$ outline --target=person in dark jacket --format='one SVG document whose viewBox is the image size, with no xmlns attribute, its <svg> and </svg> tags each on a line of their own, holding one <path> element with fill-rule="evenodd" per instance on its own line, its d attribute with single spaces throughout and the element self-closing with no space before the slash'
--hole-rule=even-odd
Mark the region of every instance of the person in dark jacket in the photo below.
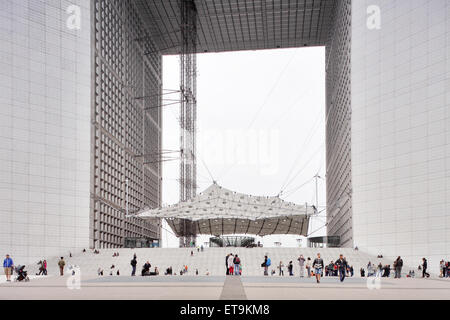
<svg viewBox="0 0 450 320">
<path fill-rule="evenodd" d="M 386 265 L 383 269 L 384 272 L 383 273 L 382 277 L 384 277 L 389 278 L 390 276 L 391 269 L 390 265 Z"/>
<path fill-rule="evenodd" d="M 136 256 L 134 256 L 130 263 L 132 267 L 132 272 L 131 276 L 135 276 L 136 272 L 137 261 Z"/>
<path fill-rule="evenodd" d="M 320 283 L 320 281 L 323 271 L 324 267 L 324 263 L 322 258 L 321 257 L 320 252 L 319 254 L 318 252 L 317 257 L 313 262 L 314 273 L 316 278 L 317 283 Z"/>
<path fill-rule="evenodd" d="M 427 260 L 428 259 L 424 258 L 421 260 L 423 261 L 422 266 L 422 278 L 425 278 L 425 275 L 428 279 L 430 276 L 430 274 L 426 272 L 427 270 Z"/>
<path fill-rule="evenodd" d="M 339 258 L 335 263 L 336 267 L 337 266 L 341 282 L 344 282 L 345 279 L 348 266 L 348 264 L 346 260 L 343 256 L 342 253 Z"/>
<path fill-rule="evenodd" d="M 266 257 L 265 255 L 264 260 L 264 261 L 261 265 L 261 267 L 265 268 L 264 269 L 264 276 L 268 276 L 269 275 L 268 272 L 270 265 L 270 260 L 267 255 Z"/>
<path fill-rule="evenodd" d="M 148 276 L 150 275 L 150 271 L 151 265 L 149 261 L 148 261 L 144 264 L 141 274 L 143 276 Z"/>
<path fill-rule="evenodd" d="M 291 260 L 288 265 L 288 268 L 289 276 L 294 276 L 293 271 L 293 263 Z"/>
<path fill-rule="evenodd" d="M 395 260 L 394 264 L 395 274 L 395 278 L 401 278 L 401 273 L 403 265 L 403 261 L 400 256 Z"/>
</svg>

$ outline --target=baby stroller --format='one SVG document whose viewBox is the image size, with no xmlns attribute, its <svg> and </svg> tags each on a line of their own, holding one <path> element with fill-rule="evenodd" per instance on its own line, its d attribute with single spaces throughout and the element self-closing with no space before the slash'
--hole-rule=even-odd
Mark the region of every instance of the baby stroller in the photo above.
<svg viewBox="0 0 450 320">
<path fill-rule="evenodd" d="M 27 274 L 27 271 L 25 271 L 25 266 L 17 266 L 15 269 L 16 274 L 17 272 L 17 276 L 15 279 L 16 282 L 23 282 L 21 281 L 29 282 L 30 280 Z"/>
</svg>

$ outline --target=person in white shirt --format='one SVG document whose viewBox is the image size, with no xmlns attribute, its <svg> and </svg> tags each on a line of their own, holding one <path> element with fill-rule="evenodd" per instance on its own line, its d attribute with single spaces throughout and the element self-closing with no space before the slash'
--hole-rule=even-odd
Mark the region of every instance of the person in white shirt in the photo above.
<svg viewBox="0 0 450 320">
<path fill-rule="evenodd" d="M 228 265 L 229 271 L 229 275 L 233 275 L 234 273 L 234 261 L 233 263 L 234 258 L 233 254 L 230 254 L 228 258 Z"/>
<path fill-rule="evenodd" d="M 304 255 L 299 255 L 301 256 L 297 259 L 299 263 L 300 271 L 300 277 L 304 277 L 304 269 L 305 261 L 306 261 L 304 257 L 302 256 Z"/>
</svg>

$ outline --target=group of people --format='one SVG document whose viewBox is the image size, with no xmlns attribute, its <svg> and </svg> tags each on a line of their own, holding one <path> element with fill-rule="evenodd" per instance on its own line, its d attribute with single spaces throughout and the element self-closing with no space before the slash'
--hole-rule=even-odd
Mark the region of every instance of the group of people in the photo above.
<svg viewBox="0 0 450 320">
<path fill-rule="evenodd" d="M 199 247 L 197 247 L 197 253 L 204 252 L 204 246 L 203 245 Z M 194 256 L 194 251 L 191 251 L 191 256 Z"/>
<path fill-rule="evenodd" d="M 304 276 L 305 270 L 308 277 L 315 276 L 317 283 L 320 283 L 321 277 L 325 276 L 334 277 L 339 277 L 341 282 L 345 281 L 345 277 L 354 277 L 354 270 L 345 257 L 341 254 L 335 262 L 331 261 L 328 265 L 324 266 L 324 262 L 319 253 L 312 263 L 310 258 L 305 259 L 302 255 L 297 259 L 299 264 L 300 276 Z M 367 266 L 367 277 L 391 277 L 391 269 L 394 273 L 394 278 L 398 279 L 402 277 L 403 260 L 400 256 L 394 261 L 392 269 L 390 265 L 383 265 L 381 262 L 377 265 L 369 262 Z M 428 268 L 428 262 L 426 258 L 423 258 L 421 264 L 418 268 L 422 273 L 422 278 L 429 278 L 430 274 L 427 272 Z M 449 263 L 442 260 L 440 264 L 441 270 L 441 277 L 450 277 Z M 269 269 L 271 265 L 271 259 L 266 255 L 261 266 L 264 270 L 264 275 L 269 276 Z M 279 275 L 284 277 L 284 268 L 286 267 L 281 260 L 278 266 Z M 287 266 L 289 276 L 293 276 L 293 263 L 291 260 Z M 360 273 L 362 277 L 366 277 L 366 270 L 361 268 Z M 410 271 L 407 277 L 414 277 L 414 271 Z M 276 274 L 275 270 L 271 270 L 271 276 Z"/>
<path fill-rule="evenodd" d="M 157 276 L 159 275 L 159 271 L 157 267 L 154 268 L 154 271 L 151 271 L 151 267 L 152 267 L 149 261 L 147 261 L 143 266 L 141 272 L 141 276 Z M 132 270 L 131 276 L 136 276 L 137 260 L 137 256 L 138 255 L 134 254 L 132 259 L 130 263 Z M 170 266 L 170 270 L 172 270 L 171 268 Z"/>
<path fill-rule="evenodd" d="M 41 275 L 47 276 L 48 275 L 47 266 L 47 262 L 46 260 L 42 260 L 38 262 L 39 267 L 39 271 L 36 275 L 40 276 Z"/>
<path fill-rule="evenodd" d="M 242 265 L 241 260 L 237 254 L 234 255 L 231 253 L 226 256 L 225 260 L 226 270 L 226 275 L 234 275 L 241 276 L 242 274 Z"/>
<path fill-rule="evenodd" d="M 344 282 L 346 277 L 348 273 L 351 268 L 348 263 L 345 257 L 341 254 L 337 260 L 333 263 L 333 273 L 336 267 L 337 272 L 335 276 L 339 276 L 340 282 Z M 322 278 L 324 274 L 324 262 L 322 258 L 320 253 L 318 253 L 316 258 L 315 259 L 312 264 L 313 268 L 313 273 L 315 276 L 317 284 L 318 283 L 320 283 Z"/>
<path fill-rule="evenodd" d="M 315 277 L 318 284 L 324 275 L 328 277 L 339 277 L 342 283 L 346 277 L 353 277 L 354 273 L 353 266 L 349 265 L 346 258 L 342 255 L 334 262 L 332 261 L 326 266 L 319 252 L 313 262 L 310 257 L 306 258 L 301 254 L 297 259 L 300 277 Z M 367 274 L 364 268 L 359 269 L 361 277 L 391 277 L 391 272 L 394 271 L 394 279 L 402 278 L 403 261 L 400 256 L 394 261 L 393 266 L 380 263 L 376 265 L 371 262 L 367 263 Z M 242 262 L 240 257 L 236 254 L 229 253 L 225 258 L 226 275 L 242 275 Z M 11 282 L 11 276 L 14 270 L 14 263 L 9 253 L 4 260 L 3 266 L 7 281 Z M 289 276 L 294 276 L 294 262 L 290 261 L 286 266 L 281 260 L 277 267 L 279 276 L 284 276 L 286 267 Z M 159 271 L 156 266 L 152 272 L 150 263 L 148 260 L 142 267 L 141 276 L 152 276 L 159 275 Z M 449 262 L 442 260 L 440 263 L 440 278 L 450 278 L 450 272 Z M 423 258 L 418 270 L 422 273 L 422 278 L 429 278 L 427 258 Z M 264 270 L 264 276 L 268 276 L 272 262 L 270 258 L 266 255 L 261 266 Z M 39 272 L 35 275 L 48 275 L 47 262 L 44 258 L 38 263 L 39 267 Z M 130 263 L 132 268 L 131 276 L 136 276 L 137 260 L 135 253 Z M 61 277 L 63 276 L 66 263 L 62 256 L 57 264 L 59 268 Z M 165 275 L 176 275 L 171 266 L 165 270 Z M 189 270 L 186 264 L 179 273 L 180 275 L 187 274 Z M 410 270 L 406 277 L 415 277 L 415 270 Z M 103 269 L 99 268 L 98 275 L 103 277 Z M 116 267 L 112 264 L 110 276 Z M 119 257 L 119 253 L 115 252 L 112 257 Z M 204 251 L 203 247 L 199 247 L 197 252 Z M 277 271 L 271 270 L 271 275 L 275 275 Z M 99 250 L 94 250 L 93 254 L 99 254 Z M 198 268 L 194 274 L 199 275 Z M 116 275 L 120 275 L 119 269 Z M 209 275 L 208 269 L 205 275 Z"/>
<path fill-rule="evenodd" d="M 440 278 L 449 278 L 450 276 L 450 262 L 448 261 L 441 260 L 440 265 Z"/>
<path fill-rule="evenodd" d="M 325 276 L 328 277 L 338 277 L 339 275 L 339 265 L 335 262 L 332 261 L 326 266 L 325 271 Z M 347 267 L 345 268 L 346 276 L 349 277 L 353 277 L 354 275 L 354 270 L 353 266 L 348 265 L 348 263 L 347 262 Z M 344 259 L 346 260 L 345 256 Z"/>
<path fill-rule="evenodd" d="M 381 262 L 376 266 L 376 265 L 371 262 L 369 262 L 367 266 L 367 277 L 390 277 L 391 267 L 390 265 L 385 265 L 383 266 Z M 361 277 L 365 277 L 366 276 L 366 272 L 364 268 L 360 268 L 360 273 Z M 401 269 L 399 266 L 397 269 L 397 274 L 401 276 Z"/>
<path fill-rule="evenodd" d="M 301 254 L 297 260 L 299 267 L 300 273 L 300 277 L 305 277 L 305 271 L 308 278 L 315 276 L 318 283 L 320 283 L 320 280 L 323 275 L 324 267 L 325 266 L 320 254 L 319 253 L 313 262 L 310 257 L 306 258 Z M 263 262 L 261 266 L 264 270 L 264 276 L 269 276 L 269 269 L 272 264 L 271 259 L 266 255 Z M 341 270 L 341 265 L 345 267 L 344 271 L 347 271 L 348 265 L 345 258 L 341 257 L 336 263 L 338 270 Z M 293 261 L 290 261 L 287 266 L 289 276 L 294 276 L 294 266 Z M 280 276 L 284 276 L 284 270 L 285 266 L 281 260 L 277 268 L 278 268 Z M 271 273 L 272 276 L 276 274 L 276 270 L 272 270 Z"/>
<path fill-rule="evenodd" d="M 286 267 L 281 260 L 280 262 L 277 268 L 278 268 L 279 276 L 284 276 L 284 268 Z M 287 268 L 289 275 L 289 276 L 293 276 L 293 263 L 291 260 L 287 266 Z M 272 270 L 272 275 L 275 275 L 275 270 Z"/>
<path fill-rule="evenodd" d="M 381 262 L 377 265 L 369 262 L 367 266 L 367 277 L 384 277 L 388 278 L 391 277 L 391 271 L 394 271 L 394 278 L 398 279 L 402 277 L 403 264 L 403 259 L 399 256 L 394 262 L 391 269 L 391 265 L 383 265 Z M 427 272 L 428 268 L 428 262 L 426 258 L 422 258 L 422 263 L 418 266 L 418 270 L 422 272 L 422 278 L 430 278 L 430 274 Z M 411 278 L 415 278 L 415 271 L 410 269 L 406 276 L 406 277 Z M 441 277 L 444 277 L 444 271 L 445 263 L 441 262 Z M 364 268 L 361 268 L 360 273 L 362 278 L 366 276 L 366 272 Z M 382 257 L 380 254 L 378 257 Z"/>
</svg>

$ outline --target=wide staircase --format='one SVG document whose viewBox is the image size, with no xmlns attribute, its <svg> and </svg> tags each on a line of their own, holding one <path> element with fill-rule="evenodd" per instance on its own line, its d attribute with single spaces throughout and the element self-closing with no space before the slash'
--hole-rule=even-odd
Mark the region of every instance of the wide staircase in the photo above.
<svg viewBox="0 0 450 320">
<path fill-rule="evenodd" d="M 349 265 L 353 266 L 355 276 L 360 276 L 359 270 L 363 266 L 365 270 L 369 261 L 375 264 L 392 264 L 392 260 L 380 259 L 352 249 L 277 248 L 205 248 L 203 252 L 197 252 L 197 249 L 183 248 L 179 249 L 106 249 L 100 250 L 100 254 L 94 254 L 90 249 L 85 253 L 75 253 L 72 258 L 65 256 L 66 268 L 70 266 L 78 266 L 83 276 L 95 276 L 99 268 L 103 269 L 105 277 L 112 271 L 115 276 L 118 269 L 123 277 L 131 274 L 131 267 L 130 262 L 136 253 L 138 263 L 136 275 L 140 275 L 143 264 L 147 261 L 151 262 L 153 272 L 154 267 L 158 267 L 161 276 L 170 265 L 178 276 L 184 265 L 188 266 L 188 275 L 195 275 L 197 269 L 201 277 L 205 275 L 218 276 L 225 275 L 225 258 L 228 253 L 238 254 L 242 263 L 243 275 L 250 276 L 261 276 L 263 272 L 261 265 L 264 260 L 264 256 L 268 255 L 272 262 L 270 269 L 278 272 L 277 267 L 281 260 L 286 267 L 291 260 L 294 265 L 294 274 L 299 276 L 299 269 L 297 260 L 300 255 L 313 260 L 319 252 L 327 265 L 332 261 L 336 261 L 341 253 L 346 257 Z M 59 258 L 47 259 L 49 276 L 60 273 L 57 265 Z M 38 265 L 27 265 L 30 275 L 38 271 Z M 119 257 L 113 257 L 115 252 L 119 252 Z M 288 270 L 285 266 L 285 276 Z M 190 251 L 194 252 L 192 257 Z M 115 268 L 111 269 L 112 264 Z"/>
</svg>

